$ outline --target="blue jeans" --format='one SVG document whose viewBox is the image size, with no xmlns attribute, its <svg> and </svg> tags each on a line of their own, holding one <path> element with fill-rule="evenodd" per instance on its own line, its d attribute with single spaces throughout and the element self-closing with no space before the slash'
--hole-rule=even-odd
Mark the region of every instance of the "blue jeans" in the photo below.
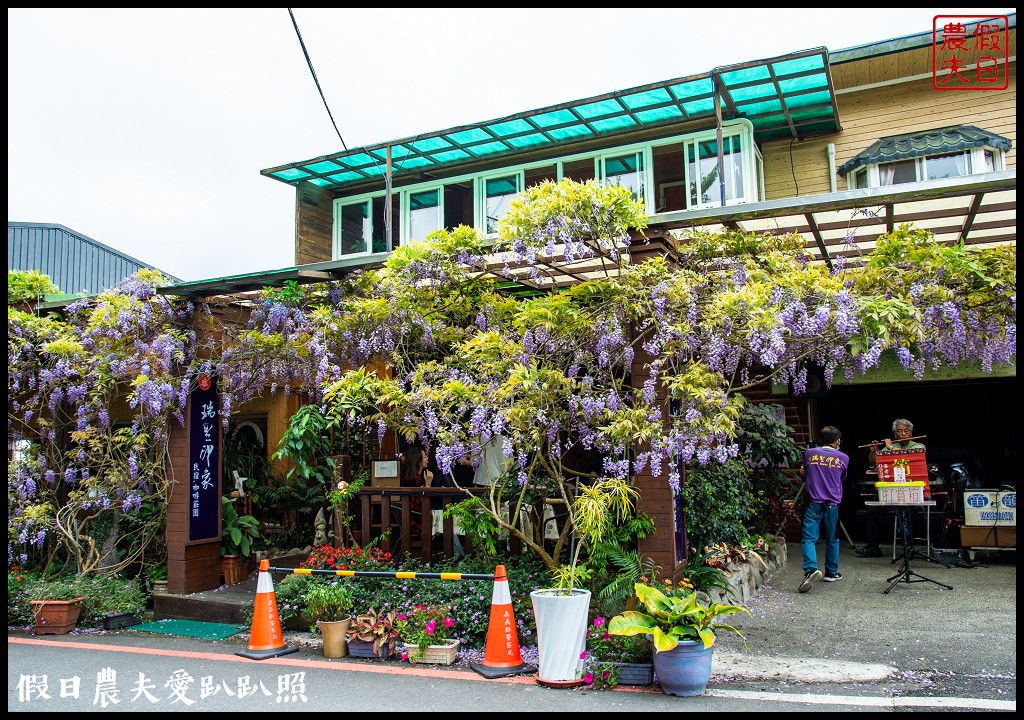
<svg viewBox="0 0 1024 720">
<path fill-rule="evenodd" d="M 821 503 L 811 502 L 807 507 L 804 513 L 802 531 L 803 572 L 811 571 L 818 568 L 815 546 L 818 540 L 820 526 L 824 524 L 825 558 L 825 570 L 829 573 L 838 573 L 839 551 L 839 541 L 837 533 L 839 517 L 838 505 L 829 503 Z"/>
</svg>

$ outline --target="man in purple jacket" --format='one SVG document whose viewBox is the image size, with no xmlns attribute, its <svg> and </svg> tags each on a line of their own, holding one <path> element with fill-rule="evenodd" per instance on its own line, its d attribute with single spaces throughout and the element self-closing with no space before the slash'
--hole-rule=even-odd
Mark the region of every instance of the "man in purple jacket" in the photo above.
<svg viewBox="0 0 1024 720">
<path fill-rule="evenodd" d="M 839 518 L 839 507 L 842 497 L 843 483 L 846 479 L 849 465 L 849 457 L 838 449 L 841 441 L 841 432 L 835 426 L 826 426 L 821 429 L 819 446 L 806 450 L 800 472 L 804 479 L 809 501 L 803 516 L 802 541 L 804 580 L 799 587 L 799 593 L 807 593 L 815 581 L 823 577 L 818 567 L 815 546 L 819 536 L 819 530 L 824 524 L 825 558 L 825 582 L 841 581 L 842 576 L 838 569 L 839 553 L 839 541 L 837 533 Z"/>
</svg>

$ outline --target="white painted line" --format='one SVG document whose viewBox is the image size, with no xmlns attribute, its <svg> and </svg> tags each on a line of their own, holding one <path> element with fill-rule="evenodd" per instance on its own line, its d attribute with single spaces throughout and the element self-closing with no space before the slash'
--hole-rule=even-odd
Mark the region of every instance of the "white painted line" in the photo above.
<svg viewBox="0 0 1024 720">
<path fill-rule="evenodd" d="M 707 690 L 704 695 L 725 698 L 811 704 L 868 706 L 890 708 L 913 707 L 960 708 L 974 710 L 991 710 L 1016 711 L 1016 700 L 1005 701 L 985 699 L 945 697 L 891 697 L 853 696 L 762 692 L 748 691 Z"/>
</svg>

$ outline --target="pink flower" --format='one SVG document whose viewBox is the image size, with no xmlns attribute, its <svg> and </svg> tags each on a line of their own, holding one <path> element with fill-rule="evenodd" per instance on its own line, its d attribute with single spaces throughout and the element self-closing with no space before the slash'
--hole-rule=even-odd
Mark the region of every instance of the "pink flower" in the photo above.
<svg viewBox="0 0 1024 720">
<path fill-rule="evenodd" d="M 399 614 L 396 618 L 400 621 L 406 621 L 407 619 L 407 617 L 402 614 Z"/>
<path fill-rule="evenodd" d="M 409 654 L 406 652 L 404 652 L 401 657 L 401 658 L 403 661 L 408 659 L 409 658 Z"/>
<path fill-rule="evenodd" d="M 426 623 L 424 630 L 429 635 L 434 635 L 435 633 L 437 623 L 433 620 Z"/>
<path fill-rule="evenodd" d="M 596 627 L 601 627 L 604 623 L 604 618 L 599 616 L 594 619 L 593 624 Z"/>
<path fill-rule="evenodd" d="M 610 633 L 605 632 L 602 638 L 602 640 L 606 641 L 610 641 L 612 636 L 611 637 Z"/>
<path fill-rule="evenodd" d="M 589 651 L 585 650 L 580 654 L 580 659 L 586 659 L 588 652 Z"/>
<path fill-rule="evenodd" d="M 454 620 L 451 618 L 445 618 L 444 622 L 444 626 L 447 628 L 451 628 L 454 624 Z"/>
<path fill-rule="evenodd" d="M 594 677 L 592 672 L 588 671 L 583 677 L 584 682 L 587 684 L 592 684 L 593 682 Z"/>
</svg>

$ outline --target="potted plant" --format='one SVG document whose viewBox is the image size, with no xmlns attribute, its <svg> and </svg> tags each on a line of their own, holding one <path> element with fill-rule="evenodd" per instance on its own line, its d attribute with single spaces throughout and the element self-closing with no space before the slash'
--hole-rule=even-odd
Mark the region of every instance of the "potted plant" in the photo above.
<svg viewBox="0 0 1024 720">
<path fill-rule="evenodd" d="M 166 564 L 152 567 L 148 570 L 149 579 L 151 586 L 152 595 L 167 595 L 167 585 L 168 581 L 167 576 L 168 570 Z"/>
<path fill-rule="evenodd" d="M 569 687 L 584 684 L 585 647 L 591 592 L 580 587 L 590 579 L 593 573 L 583 554 L 601 542 L 614 524 L 632 516 L 638 491 L 623 478 L 607 478 L 588 485 L 580 485 L 579 494 L 570 507 L 570 520 L 576 532 L 577 541 L 569 563 L 554 569 L 555 587 L 535 590 L 531 594 L 537 628 L 538 658 L 537 682 L 551 687 Z"/>
<path fill-rule="evenodd" d="M 457 658 L 459 642 L 453 637 L 455 621 L 451 616 L 451 609 L 446 606 L 428 606 L 417 604 L 409 615 L 399 614 L 397 625 L 400 636 L 404 643 L 402 658 L 414 663 L 452 665 Z"/>
<path fill-rule="evenodd" d="M 83 603 L 87 598 L 78 594 L 79 590 L 74 587 L 62 586 L 55 583 L 49 583 L 44 586 L 46 590 L 39 593 L 37 598 L 30 600 L 35 625 L 34 630 L 35 634 L 66 634 L 76 626 L 83 608 Z"/>
<path fill-rule="evenodd" d="M 344 657 L 348 654 L 346 636 L 350 626 L 354 595 L 348 586 L 340 583 L 318 583 L 311 585 L 306 596 L 306 614 L 314 624 L 310 629 L 314 633 L 318 627 L 323 637 L 323 653 L 325 657 L 332 658 Z"/>
<path fill-rule="evenodd" d="M 702 599 L 699 593 L 683 584 L 673 586 L 666 583 L 666 593 L 645 583 L 636 583 L 633 588 L 643 610 L 628 610 L 610 620 L 608 629 L 610 634 L 629 636 L 641 634 L 650 637 L 654 650 L 653 659 L 654 669 L 664 693 L 680 696 L 693 696 L 703 692 L 711 675 L 712 653 L 716 629 L 729 630 L 743 637 L 742 633 L 733 626 L 717 622 L 720 616 L 749 611 L 741 606 L 724 604 Z"/>
<path fill-rule="evenodd" d="M 642 636 L 613 635 L 609 633 L 606 618 L 598 616 L 594 619 L 588 628 L 586 638 L 586 670 L 584 680 L 587 684 L 600 688 L 611 688 L 618 684 L 629 685 L 652 685 L 654 672 L 652 643 Z"/>
<path fill-rule="evenodd" d="M 251 551 L 253 539 L 259 537 L 259 521 L 251 515 L 239 515 L 234 505 L 236 498 L 222 496 L 222 533 L 220 569 L 224 576 L 224 585 L 230 585 L 244 581 L 248 575 L 248 559 Z"/>
<path fill-rule="evenodd" d="M 397 611 L 379 612 L 374 608 L 353 617 L 347 634 L 349 656 L 388 659 L 395 652 L 399 636 Z"/>
</svg>

